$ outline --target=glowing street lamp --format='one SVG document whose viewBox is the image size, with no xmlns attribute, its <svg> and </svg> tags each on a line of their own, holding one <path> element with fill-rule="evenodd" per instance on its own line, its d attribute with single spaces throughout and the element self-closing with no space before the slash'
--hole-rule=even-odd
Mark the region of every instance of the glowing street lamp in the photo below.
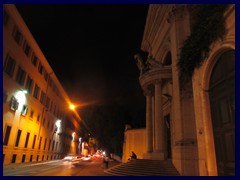
<svg viewBox="0 0 240 180">
<path fill-rule="evenodd" d="M 69 108 L 72 110 L 76 109 L 75 108 L 75 105 L 71 104 L 70 104 Z"/>
</svg>

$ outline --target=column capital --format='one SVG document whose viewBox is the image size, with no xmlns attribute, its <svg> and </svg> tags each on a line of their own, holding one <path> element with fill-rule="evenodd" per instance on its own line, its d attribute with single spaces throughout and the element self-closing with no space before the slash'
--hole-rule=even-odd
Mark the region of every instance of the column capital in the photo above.
<svg viewBox="0 0 240 180">
<path fill-rule="evenodd" d="M 159 80 L 155 80 L 154 82 L 155 86 L 156 84 L 160 84 L 161 85 L 163 81 L 162 79 L 157 79 Z"/>
<path fill-rule="evenodd" d="M 146 96 L 152 96 L 154 92 L 154 90 L 153 85 L 149 85 L 149 86 L 143 88 L 143 94 Z"/>
</svg>

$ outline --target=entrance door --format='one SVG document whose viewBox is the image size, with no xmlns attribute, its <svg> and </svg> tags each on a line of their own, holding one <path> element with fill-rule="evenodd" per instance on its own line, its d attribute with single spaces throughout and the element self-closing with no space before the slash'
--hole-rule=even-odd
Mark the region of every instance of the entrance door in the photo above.
<svg viewBox="0 0 240 180">
<path fill-rule="evenodd" d="M 218 175 L 235 175 L 235 51 L 227 51 L 221 55 L 216 64 L 212 72 L 210 82 L 210 99 L 212 122 L 213 125 L 214 141 L 217 161 Z"/>
<path fill-rule="evenodd" d="M 167 143 L 166 141 L 167 145 L 167 158 L 170 159 L 172 158 L 172 154 L 171 143 L 171 129 L 170 120 L 170 116 L 169 114 L 164 117 L 164 118 L 166 125 L 166 137 Z"/>
</svg>

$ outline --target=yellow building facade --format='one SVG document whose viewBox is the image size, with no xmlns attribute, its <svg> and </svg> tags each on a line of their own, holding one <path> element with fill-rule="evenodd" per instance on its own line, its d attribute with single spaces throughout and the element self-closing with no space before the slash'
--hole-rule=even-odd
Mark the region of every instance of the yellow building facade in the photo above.
<svg viewBox="0 0 240 180">
<path fill-rule="evenodd" d="M 142 139 L 142 145 L 132 140 L 135 135 L 129 135 L 125 136 L 125 144 L 132 149 L 128 150 L 125 146 L 123 154 L 127 154 L 136 148 L 146 146 L 146 150 L 137 155 L 145 159 L 152 159 L 163 160 L 170 159 L 178 171 L 182 175 L 212 176 L 223 175 L 235 175 L 235 5 L 229 5 L 223 15 L 225 23 L 226 34 L 222 40 L 218 40 L 211 44 L 209 54 L 199 67 L 194 69 L 193 75 L 187 85 L 182 88 L 180 79 L 179 60 L 185 40 L 193 33 L 192 26 L 195 23 L 192 21 L 191 10 L 188 5 L 160 4 L 154 4 L 149 7 L 144 33 L 141 46 L 141 50 L 148 53 L 147 58 L 138 53 L 134 57 L 140 70 L 139 81 L 144 93 L 146 97 L 146 127 L 141 136 L 146 136 L 146 141 Z M 128 129 L 124 135 L 128 134 Z M 138 133 L 133 130 L 132 133 Z"/>
<path fill-rule="evenodd" d="M 3 71 L 3 164 L 18 163 L 58 159 L 70 152 L 77 153 L 78 137 L 80 130 L 79 122 L 80 118 L 76 111 L 69 111 L 69 105 L 71 102 L 67 94 L 61 85 L 58 79 L 25 23 L 14 5 L 10 4 L 4 4 L 3 7 Z M 75 132 L 76 135 L 71 135 Z"/>
</svg>

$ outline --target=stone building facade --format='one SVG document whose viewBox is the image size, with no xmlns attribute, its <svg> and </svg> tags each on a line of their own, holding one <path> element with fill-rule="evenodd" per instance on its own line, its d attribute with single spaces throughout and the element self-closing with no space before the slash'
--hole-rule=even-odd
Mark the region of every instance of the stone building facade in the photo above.
<svg viewBox="0 0 240 180">
<path fill-rule="evenodd" d="M 162 160 L 171 159 L 174 165 L 181 175 L 213 176 L 222 175 L 235 175 L 235 67 L 235 5 L 229 5 L 224 14 L 226 33 L 223 40 L 215 41 L 211 46 L 209 55 L 201 65 L 201 66 L 195 69 L 191 79 L 187 86 L 181 89 L 180 74 L 178 64 L 181 51 L 185 41 L 191 34 L 191 27 L 192 23 L 190 15 L 190 11 L 187 5 L 166 5 L 155 4 L 150 5 L 145 26 L 141 47 L 142 52 L 148 52 L 147 57 L 139 53 L 134 56 L 140 71 L 139 80 L 141 86 L 146 97 L 146 150 L 143 154 L 143 159 L 155 159 Z"/>
<path fill-rule="evenodd" d="M 19 163 L 57 159 L 61 158 L 69 152 L 73 153 L 77 153 L 78 137 L 80 129 L 79 122 L 80 118 L 76 111 L 69 111 L 69 105 L 71 102 L 67 94 L 61 85 L 58 79 L 25 23 L 14 5 L 10 4 L 4 4 L 3 7 L 3 92 L 3 164 Z"/>
</svg>

